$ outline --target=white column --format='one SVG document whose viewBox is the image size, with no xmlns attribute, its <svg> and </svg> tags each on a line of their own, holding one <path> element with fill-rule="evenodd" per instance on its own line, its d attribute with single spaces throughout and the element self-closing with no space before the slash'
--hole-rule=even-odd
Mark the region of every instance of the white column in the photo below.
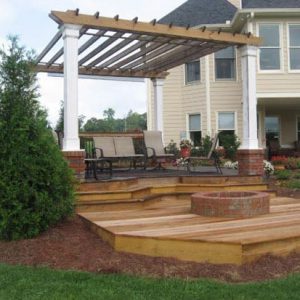
<svg viewBox="0 0 300 300">
<path fill-rule="evenodd" d="M 78 43 L 79 31 L 81 27 L 76 25 L 65 24 L 63 29 L 64 49 L 64 130 L 63 151 L 76 151 L 80 150 L 80 144 L 78 130 Z"/>
<path fill-rule="evenodd" d="M 254 46 L 247 45 L 242 47 L 242 69 L 243 91 L 243 137 L 241 149 L 258 149 L 258 143 L 257 120 L 257 109 L 256 86 L 256 75 L 257 53 L 258 47 Z"/>
<path fill-rule="evenodd" d="M 212 132 L 211 123 L 211 98 L 210 79 L 210 62 L 209 64 L 210 57 L 208 54 L 205 58 L 205 78 L 206 96 L 206 124 L 207 122 L 206 133 L 207 135 L 211 136 Z"/>
<path fill-rule="evenodd" d="M 153 106 L 154 110 L 152 128 L 153 126 L 153 130 L 163 131 L 163 91 L 164 79 L 152 79 L 154 90 L 154 101 Z"/>
</svg>

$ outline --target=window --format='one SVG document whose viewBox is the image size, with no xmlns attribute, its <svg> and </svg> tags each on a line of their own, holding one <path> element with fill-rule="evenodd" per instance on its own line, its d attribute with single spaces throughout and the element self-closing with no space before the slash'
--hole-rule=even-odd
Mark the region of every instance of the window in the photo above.
<svg viewBox="0 0 300 300">
<path fill-rule="evenodd" d="M 200 146 L 201 142 L 201 115 L 199 114 L 193 114 L 189 115 L 189 132 L 190 138 L 194 145 L 195 146 Z"/>
<path fill-rule="evenodd" d="M 280 37 L 279 24 L 259 24 L 259 36 L 263 38 L 263 43 L 260 49 L 260 70 L 280 70 Z"/>
<path fill-rule="evenodd" d="M 215 53 L 215 78 L 218 79 L 234 79 L 236 75 L 235 74 L 235 68 L 236 70 L 235 63 L 235 48 L 233 47 L 229 47 L 227 48 L 222 50 Z"/>
<path fill-rule="evenodd" d="M 270 141 L 274 141 L 274 140 L 279 142 L 280 140 L 280 128 L 279 117 L 275 116 L 267 116 L 269 117 L 265 117 L 265 128 L 267 145 L 269 145 Z"/>
<path fill-rule="evenodd" d="M 200 81 L 200 61 L 194 61 L 192 62 L 186 63 L 185 68 L 186 77 L 185 75 L 186 84 L 191 83 L 196 81 Z"/>
<path fill-rule="evenodd" d="M 235 113 L 233 112 L 219 112 L 218 115 L 218 131 L 220 132 L 219 135 L 219 145 L 222 146 L 222 137 L 225 136 L 229 135 L 233 136 L 235 133 Z"/>
<path fill-rule="evenodd" d="M 289 62 L 290 66 L 290 70 L 300 70 L 300 24 L 296 24 L 298 25 L 289 25 L 289 55 L 290 60 Z"/>
</svg>

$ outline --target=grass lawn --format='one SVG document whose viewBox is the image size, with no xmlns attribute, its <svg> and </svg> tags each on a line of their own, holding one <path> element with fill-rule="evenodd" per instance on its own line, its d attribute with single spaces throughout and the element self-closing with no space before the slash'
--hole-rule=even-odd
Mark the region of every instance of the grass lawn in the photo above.
<svg viewBox="0 0 300 300">
<path fill-rule="evenodd" d="M 200 280 L 188 281 L 173 279 L 153 279 L 120 275 L 98 275 L 80 272 L 62 271 L 56 271 L 45 268 L 35 268 L 29 267 L 0 265 L 0 299 L 23 299 L 103 299 L 107 300 L 112 299 L 149 299 L 153 300 L 160 299 L 214 299 L 265 299 L 300 299 L 300 274 L 292 275 L 285 279 L 278 280 L 260 283 L 242 284 L 227 284 L 206 280 Z"/>
</svg>

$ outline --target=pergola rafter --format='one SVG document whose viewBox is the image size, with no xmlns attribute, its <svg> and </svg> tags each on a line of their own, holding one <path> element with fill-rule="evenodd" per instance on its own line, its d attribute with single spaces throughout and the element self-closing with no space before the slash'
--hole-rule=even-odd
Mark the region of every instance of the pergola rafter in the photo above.
<svg viewBox="0 0 300 300">
<path fill-rule="evenodd" d="M 137 18 L 131 20 L 123 20 L 118 17 L 112 18 L 103 17 L 98 14 L 92 15 L 79 14 L 79 10 L 73 11 L 69 10 L 65 12 L 52 11 L 50 17 L 59 24 L 60 30 L 37 58 L 37 72 L 63 73 L 64 63 L 58 62 L 65 52 L 62 47 L 47 60 L 43 60 L 62 37 L 62 29 L 64 24 L 78 25 L 82 26 L 79 33 L 79 39 L 85 36 L 93 36 L 78 46 L 79 59 L 78 66 L 79 74 L 101 76 L 122 76 L 153 78 L 160 78 L 165 77 L 169 69 L 232 45 L 256 45 L 260 44 L 260 39 L 247 34 L 233 34 L 220 31 L 210 31 L 205 28 L 199 29 L 169 25 L 164 25 L 153 22 L 149 23 L 139 22 Z"/>
</svg>

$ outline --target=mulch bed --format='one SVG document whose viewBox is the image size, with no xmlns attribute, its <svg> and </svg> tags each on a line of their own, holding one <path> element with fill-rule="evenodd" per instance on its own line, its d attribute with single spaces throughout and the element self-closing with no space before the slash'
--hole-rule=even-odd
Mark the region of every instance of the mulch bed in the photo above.
<svg viewBox="0 0 300 300">
<path fill-rule="evenodd" d="M 78 216 L 63 222 L 34 239 L 8 242 L 0 241 L 0 263 L 29 265 L 30 266 L 47 266 L 55 269 L 78 270 L 105 274 L 116 273 L 156 277 L 200 278 L 201 277 L 210 278 L 228 282 L 240 282 L 259 281 L 281 277 L 294 272 L 300 272 L 300 254 L 293 253 L 284 258 L 267 255 L 259 259 L 258 261 L 240 266 L 228 265 L 215 265 L 204 263 L 183 262 L 175 259 L 165 258 L 152 258 L 147 256 L 119 253 L 113 250 L 108 244 L 104 242 L 95 234 L 90 231 Z"/>
</svg>

